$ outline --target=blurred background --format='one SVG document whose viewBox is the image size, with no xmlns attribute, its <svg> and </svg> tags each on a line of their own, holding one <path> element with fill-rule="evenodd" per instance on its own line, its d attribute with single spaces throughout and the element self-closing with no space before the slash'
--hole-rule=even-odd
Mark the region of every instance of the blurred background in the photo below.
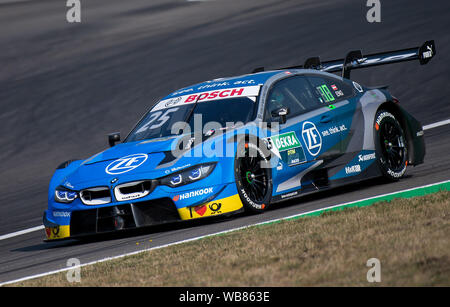
<svg viewBox="0 0 450 307">
<path fill-rule="evenodd" d="M 125 136 L 144 113 L 160 98 L 180 88 L 209 79 L 249 73 L 256 67 L 265 65 L 266 69 L 302 64 L 307 57 L 320 56 L 322 60 L 343 58 L 349 50 L 361 49 L 364 54 L 418 46 L 427 40 L 435 39 L 438 55 L 426 66 L 411 62 L 352 72 L 352 79 L 369 86 L 389 84 L 391 92 L 400 99 L 401 104 L 425 125 L 449 118 L 450 74 L 450 34 L 450 1 L 439 0 L 430 2 L 403 0 L 391 1 L 381 0 L 381 23 L 369 23 L 366 18 L 368 8 L 365 0 L 226 0 L 204 1 L 168 0 L 81 0 L 81 23 L 68 23 L 66 1 L 58 0 L 0 1 L 0 234 L 40 225 L 43 211 L 47 205 L 47 186 L 56 166 L 67 159 L 84 159 L 106 148 L 108 133 L 118 131 Z"/>
</svg>

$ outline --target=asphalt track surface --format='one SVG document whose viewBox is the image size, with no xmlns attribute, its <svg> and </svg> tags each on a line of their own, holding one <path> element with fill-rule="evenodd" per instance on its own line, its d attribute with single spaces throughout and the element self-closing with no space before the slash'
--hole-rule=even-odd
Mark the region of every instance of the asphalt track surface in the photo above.
<svg viewBox="0 0 450 307">
<path fill-rule="evenodd" d="M 46 205 L 48 183 L 55 168 L 59 163 L 71 158 L 86 158 L 107 147 L 106 133 L 118 131 L 125 135 L 146 110 L 159 98 L 179 88 L 214 78 L 248 73 L 258 66 L 273 68 L 301 64 L 308 57 L 318 55 L 323 59 L 343 58 L 348 50 L 359 49 L 369 53 L 417 46 L 429 39 L 436 40 L 437 56 L 426 66 L 411 62 L 352 72 L 352 79 L 366 85 L 390 85 L 391 92 L 400 99 L 402 105 L 425 125 L 450 118 L 450 36 L 449 1 L 382 1 L 381 23 L 367 23 L 365 1 L 312 1 L 226 0 L 191 2 L 180 0 L 99 0 L 82 1 L 82 24 L 68 24 L 65 19 L 66 11 L 65 0 L 32 1 L 0 4 L 0 236 L 6 234 L 40 225 Z M 242 215 L 232 218 L 152 228 L 119 236 L 103 237 L 85 242 L 71 241 L 44 243 L 44 231 L 37 231 L 0 241 L 0 283 L 65 267 L 67 259 L 74 257 L 85 263 L 108 257 L 311 210 L 323 207 L 450 179 L 450 124 L 425 131 L 427 154 L 424 164 L 408 170 L 406 178 L 396 183 L 386 184 L 378 179 L 280 204 L 261 215 Z"/>
</svg>

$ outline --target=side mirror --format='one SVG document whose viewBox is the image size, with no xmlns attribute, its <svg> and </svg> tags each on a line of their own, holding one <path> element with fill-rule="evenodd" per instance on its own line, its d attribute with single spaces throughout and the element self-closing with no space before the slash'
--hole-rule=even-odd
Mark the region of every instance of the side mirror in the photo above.
<svg viewBox="0 0 450 307">
<path fill-rule="evenodd" d="M 285 107 L 281 107 L 281 108 L 276 109 L 272 111 L 271 112 L 271 116 L 275 118 L 277 118 L 278 116 L 280 124 L 284 124 L 286 121 L 286 117 L 289 113 L 289 108 Z"/>
<path fill-rule="evenodd" d="M 116 146 L 115 145 L 115 143 L 120 141 L 120 132 L 116 132 L 114 133 L 108 134 L 108 140 L 110 147 Z"/>
</svg>

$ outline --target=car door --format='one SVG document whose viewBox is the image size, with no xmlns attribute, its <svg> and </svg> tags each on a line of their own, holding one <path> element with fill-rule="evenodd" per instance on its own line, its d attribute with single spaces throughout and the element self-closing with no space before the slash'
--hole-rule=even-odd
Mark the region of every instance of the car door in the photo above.
<svg viewBox="0 0 450 307">
<path fill-rule="evenodd" d="M 282 193 L 301 187 L 301 178 L 300 174 L 308 169 L 319 165 L 316 160 L 325 152 L 339 142 L 331 138 L 326 138 L 322 136 L 323 131 L 327 131 L 334 126 L 333 117 L 329 116 L 328 111 L 330 110 L 325 104 L 320 102 L 319 98 L 305 76 L 299 75 L 295 75 L 278 81 L 273 85 L 269 91 L 266 102 L 265 115 L 265 121 L 269 122 L 277 119 L 272 117 L 272 112 L 281 108 L 288 108 L 289 112 L 286 116 L 286 123 L 279 123 L 279 130 L 270 132 L 269 142 L 275 155 L 280 158 L 274 173 L 275 182 L 280 182 L 280 186 L 275 186 L 275 193 Z"/>
<path fill-rule="evenodd" d="M 355 112 L 356 105 L 348 100 L 356 95 L 352 86 L 344 81 L 334 77 L 321 74 L 308 74 L 307 78 L 311 85 L 320 102 L 323 106 L 328 108 L 328 111 L 321 116 L 319 121 L 328 121 L 330 125 L 321 130 L 321 135 L 326 143 L 335 144 L 329 148 L 326 154 L 330 158 L 335 158 L 346 153 L 346 145 L 353 132 L 350 129 Z"/>
</svg>

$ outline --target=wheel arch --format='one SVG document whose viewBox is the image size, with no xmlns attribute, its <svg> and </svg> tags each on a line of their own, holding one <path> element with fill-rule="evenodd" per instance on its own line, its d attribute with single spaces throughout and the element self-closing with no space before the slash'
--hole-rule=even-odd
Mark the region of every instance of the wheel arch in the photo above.
<svg viewBox="0 0 450 307">
<path fill-rule="evenodd" d="M 408 156 L 408 164 L 414 166 L 423 163 L 425 154 L 425 148 L 423 132 L 423 128 L 420 122 L 411 115 L 398 104 L 391 100 L 389 100 L 379 105 L 377 112 L 382 109 L 387 111 L 393 114 L 396 118 L 400 124 L 405 133 L 406 140 L 407 144 Z"/>
</svg>

